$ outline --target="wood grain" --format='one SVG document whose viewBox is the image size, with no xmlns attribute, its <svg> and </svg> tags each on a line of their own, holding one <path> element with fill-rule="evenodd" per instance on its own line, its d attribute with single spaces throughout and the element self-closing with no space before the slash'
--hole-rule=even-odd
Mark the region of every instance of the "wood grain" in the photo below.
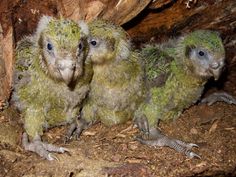
<svg viewBox="0 0 236 177">
<path fill-rule="evenodd" d="M 152 0 L 97 0 L 79 0 L 81 1 L 75 0 L 60 0 L 58 4 L 58 8 L 61 15 L 67 18 L 69 18 L 76 21 L 77 20 L 84 20 L 88 21 L 93 19 L 98 18 L 109 20 L 114 22 L 114 23 L 122 25 L 133 18 L 143 10 L 151 1 Z"/>
</svg>

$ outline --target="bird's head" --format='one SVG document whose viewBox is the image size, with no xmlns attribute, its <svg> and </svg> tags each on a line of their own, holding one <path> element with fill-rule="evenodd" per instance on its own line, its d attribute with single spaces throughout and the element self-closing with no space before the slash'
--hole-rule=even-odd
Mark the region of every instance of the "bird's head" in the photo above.
<svg viewBox="0 0 236 177">
<path fill-rule="evenodd" d="M 214 77 L 216 81 L 220 76 L 225 64 L 225 52 L 223 44 L 221 39 L 218 34 L 218 33 L 212 31 L 206 30 L 200 30 L 193 32 L 184 37 L 181 44 L 184 49 L 185 61 L 192 72 L 199 77 L 209 79 L 207 78 Z"/>
<path fill-rule="evenodd" d="M 88 29 L 86 29 L 86 24 L 82 22 L 78 24 L 70 20 L 62 19 L 57 19 L 47 16 L 43 16 L 40 21 L 36 32 L 37 36 L 38 44 L 41 56 L 41 63 L 46 73 L 51 77 L 56 80 L 64 82 L 68 85 L 77 80 L 81 76 L 83 75 L 85 58 L 87 53 L 87 41 Z"/>
<path fill-rule="evenodd" d="M 95 65 L 100 65 L 128 58 L 128 57 L 130 53 L 130 45 L 127 34 L 126 33 L 122 28 L 111 23 L 103 20 L 95 20 L 89 23 L 90 37 L 88 40 L 89 46 L 89 52 L 88 56 Z"/>
</svg>

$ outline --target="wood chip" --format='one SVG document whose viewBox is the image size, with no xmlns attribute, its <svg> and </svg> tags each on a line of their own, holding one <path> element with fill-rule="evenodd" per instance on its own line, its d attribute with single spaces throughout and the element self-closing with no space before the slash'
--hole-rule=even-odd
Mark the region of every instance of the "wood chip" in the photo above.
<svg viewBox="0 0 236 177">
<path fill-rule="evenodd" d="M 215 132 L 216 129 L 218 125 L 219 120 L 218 120 L 214 122 L 209 130 L 209 133 Z"/>
<path fill-rule="evenodd" d="M 126 136 L 126 135 L 119 133 L 115 136 L 121 138 L 125 138 Z"/>
<path fill-rule="evenodd" d="M 0 121 L 2 121 L 6 118 L 3 116 L 2 116 L 0 117 Z"/>
<path fill-rule="evenodd" d="M 96 132 L 89 131 L 85 131 L 84 133 L 83 131 L 83 135 L 88 136 L 95 136 L 96 134 Z"/>
<path fill-rule="evenodd" d="M 130 126 L 120 132 L 121 133 L 123 133 L 129 131 L 133 129 L 133 125 L 130 125 Z"/>
<path fill-rule="evenodd" d="M 139 159 L 133 158 L 131 159 L 126 159 L 126 162 L 131 163 L 141 163 L 142 159 Z"/>
<path fill-rule="evenodd" d="M 113 156 L 112 155 L 111 160 L 115 162 L 119 162 L 121 159 L 121 155 L 118 154 Z"/>
<path fill-rule="evenodd" d="M 129 144 L 129 149 L 134 150 L 138 148 L 138 144 L 137 143 L 135 144 Z"/>
<path fill-rule="evenodd" d="M 198 134 L 198 130 L 195 128 L 191 128 L 190 133 L 195 135 Z"/>
<path fill-rule="evenodd" d="M 226 130 L 234 130 L 236 128 L 234 127 L 231 127 L 227 128 L 223 128 Z"/>
<path fill-rule="evenodd" d="M 195 166 L 199 168 L 207 165 L 207 163 L 208 162 L 204 161 L 200 163 Z"/>
</svg>

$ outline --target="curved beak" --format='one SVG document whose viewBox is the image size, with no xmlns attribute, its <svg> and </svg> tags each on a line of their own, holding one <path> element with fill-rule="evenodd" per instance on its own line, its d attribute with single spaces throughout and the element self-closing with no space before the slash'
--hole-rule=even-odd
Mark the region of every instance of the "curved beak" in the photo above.
<svg viewBox="0 0 236 177">
<path fill-rule="evenodd" d="M 222 69 L 224 65 L 224 63 L 214 62 L 212 63 L 211 63 L 209 71 L 213 76 L 215 80 L 218 80 L 222 72 Z"/>
<path fill-rule="evenodd" d="M 221 74 L 221 69 L 219 70 L 211 70 L 211 72 L 213 75 L 215 81 L 218 80 Z"/>
<path fill-rule="evenodd" d="M 75 70 L 76 65 L 75 62 L 74 62 L 71 60 L 61 60 L 58 64 L 58 69 L 64 82 L 68 85 L 73 81 Z"/>
<path fill-rule="evenodd" d="M 62 70 L 59 69 L 59 71 L 64 81 L 67 85 L 69 85 L 73 79 L 74 74 L 74 70 L 70 69 L 71 68 L 67 68 Z"/>
</svg>

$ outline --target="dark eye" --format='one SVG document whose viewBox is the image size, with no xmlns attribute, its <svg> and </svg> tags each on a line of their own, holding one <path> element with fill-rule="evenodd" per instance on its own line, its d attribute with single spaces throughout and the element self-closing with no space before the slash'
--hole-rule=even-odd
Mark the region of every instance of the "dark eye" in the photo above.
<svg viewBox="0 0 236 177">
<path fill-rule="evenodd" d="M 93 39 L 90 43 L 91 45 L 96 46 L 97 44 L 98 43 L 94 40 Z"/>
<path fill-rule="evenodd" d="M 53 48 L 52 44 L 50 43 L 47 44 L 47 49 L 51 51 Z"/>
<path fill-rule="evenodd" d="M 78 47 L 80 51 L 81 50 L 83 49 L 83 46 L 80 42 Z"/>
<path fill-rule="evenodd" d="M 204 56 L 205 54 L 205 52 L 201 51 L 198 52 L 199 56 Z"/>
</svg>

